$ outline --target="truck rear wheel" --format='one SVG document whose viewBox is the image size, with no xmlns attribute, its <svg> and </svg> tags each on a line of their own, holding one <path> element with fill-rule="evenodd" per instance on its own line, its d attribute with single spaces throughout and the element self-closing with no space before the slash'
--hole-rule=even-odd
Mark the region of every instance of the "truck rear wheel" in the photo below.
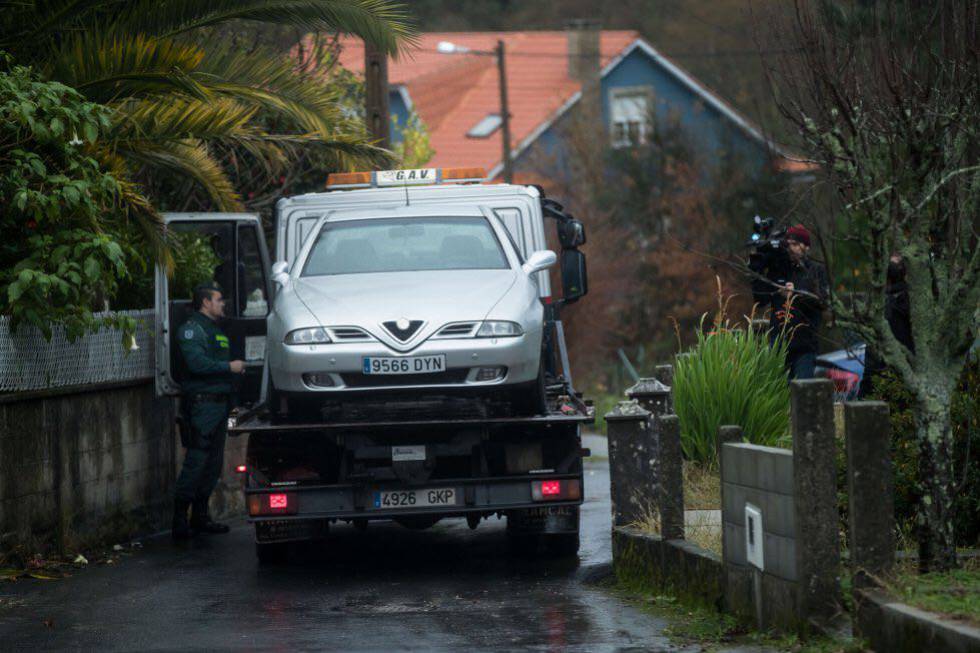
<svg viewBox="0 0 980 653">
<path fill-rule="evenodd" d="M 288 550 L 288 543 L 284 542 L 257 542 L 255 545 L 256 555 L 260 565 L 266 565 L 280 563 L 286 559 Z"/>
</svg>

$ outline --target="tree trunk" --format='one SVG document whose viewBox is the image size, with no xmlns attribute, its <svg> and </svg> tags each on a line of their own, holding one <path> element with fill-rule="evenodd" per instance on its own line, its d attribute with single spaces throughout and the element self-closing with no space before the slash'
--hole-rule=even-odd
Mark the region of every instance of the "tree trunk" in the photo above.
<svg viewBox="0 0 980 653">
<path fill-rule="evenodd" d="M 953 449 L 950 406 L 950 393 L 935 393 L 935 385 L 930 392 L 918 392 L 915 418 L 919 448 L 919 479 L 922 491 L 918 519 L 919 573 L 950 570 L 957 566 L 953 520 Z"/>
</svg>

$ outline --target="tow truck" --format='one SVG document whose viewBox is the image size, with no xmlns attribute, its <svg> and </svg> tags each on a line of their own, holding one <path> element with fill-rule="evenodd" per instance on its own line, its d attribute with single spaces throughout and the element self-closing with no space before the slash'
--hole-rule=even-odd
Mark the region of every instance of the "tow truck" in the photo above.
<svg viewBox="0 0 980 653">
<path fill-rule="evenodd" d="M 229 435 L 248 437 L 246 460 L 238 464 L 250 523 L 254 525 L 256 553 L 261 564 L 282 559 L 291 542 L 325 539 L 331 523 L 346 522 L 365 529 L 372 520 L 391 520 L 410 528 L 426 528 L 445 518 L 465 518 L 471 529 L 493 516 L 506 518 L 509 539 L 519 551 L 544 551 L 553 556 L 575 556 L 579 547 L 579 508 L 583 500 L 583 460 L 590 452 L 582 446 L 581 427 L 594 421 L 594 410 L 574 387 L 560 314 L 562 308 L 587 294 L 584 225 L 535 185 L 487 184 L 481 169 L 428 169 L 332 174 L 326 191 L 281 199 L 276 205 L 276 265 L 271 265 L 257 215 L 224 213 L 164 214 L 169 229 L 198 233 L 208 241 L 222 262 L 215 271 L 215 280 L 227 289 L 225 330 L 231 342 L 231 355 L 247 362 L 239 393 L 239 405 L 229 420 Z M 265 319 L 277 286 L 272 282 L 298 253 L 324 215 L 407 204 L 418 207 L 474 205 L 493 214 L 505 226 L 515 247 L 526 257 L 554 242 L 559 249 L 560 297 L 553 296 L 548 271 L 535 273 L 546 318 L 542 348 L 544 401 L 539 414 L 515 416 L 448 395 L 390 396 L 381 392 L 314 419 L 284 420 L 270 406 L 270 375 L 266 360 Z M 179 395 L 181 366 L 172 334 L 190 310 L 187 299 L 170 297 L 166 273 L 157 270 L 157 390 L 162 395 Z"/>
</svg>

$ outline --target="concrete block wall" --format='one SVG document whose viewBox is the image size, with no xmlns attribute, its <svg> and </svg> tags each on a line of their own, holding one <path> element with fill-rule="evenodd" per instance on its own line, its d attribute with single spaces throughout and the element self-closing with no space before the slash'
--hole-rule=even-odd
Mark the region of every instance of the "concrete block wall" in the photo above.
<svg viewBox="0 0 980 653">
<path fill-rule="evenodd" d="M 756 619 L 765 627 L 795 628 L 799 620 L 796 515 L 793 458 L 793 451 L 742 443 L 725 443 L 721 449 L 723 548 L 727 578 L 726 601 L 733 611 Z M 745 507 L 747 503 L 756 506 L 762 512 L 764 570 L 758 571 L 746 559 Z"/>
<path fill-rule="evenodd" d="M 156 398 L 152 381 L 121 385 L 92 386 L 67 392 L 18 393 L 0 397 L 0 551 L 24 542 L 61 547 L 89 537 L 120 537 L 167 527 L 171 513 L 173 486 L 183 453 L 175 430 L 173 400 Z M 212 504 L 217 514 L 242 512 L 242 501 L 233 466 L 244 459 L 245 438 L 228 440 L 225 478 Z"/>
</svg>

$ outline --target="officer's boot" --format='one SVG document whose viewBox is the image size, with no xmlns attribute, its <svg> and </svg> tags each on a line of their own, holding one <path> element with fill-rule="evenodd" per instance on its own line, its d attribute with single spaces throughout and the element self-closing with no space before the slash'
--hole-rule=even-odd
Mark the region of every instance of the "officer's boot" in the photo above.
<svg viewBox="0 0 980 653">
<path fill-rule="evenodd" d="M 188 519 L 187 513 L 191 502 L 184 500 L 177 499 L 175 502 L 172 526 L 172 536 L 174 540 L 180 540 L 189 539 L 193 534 Z"/>
<path fill-rule="evenodd" d="M 213 521 L 208 514 L 208 499 L 202 500 L 195 500 L 193 504 L 191 521 L 190 525 L 197 533 L 212 534 L 221 534 L 228 533 L 230 529 L 227 525 Z"/>
</svg>

